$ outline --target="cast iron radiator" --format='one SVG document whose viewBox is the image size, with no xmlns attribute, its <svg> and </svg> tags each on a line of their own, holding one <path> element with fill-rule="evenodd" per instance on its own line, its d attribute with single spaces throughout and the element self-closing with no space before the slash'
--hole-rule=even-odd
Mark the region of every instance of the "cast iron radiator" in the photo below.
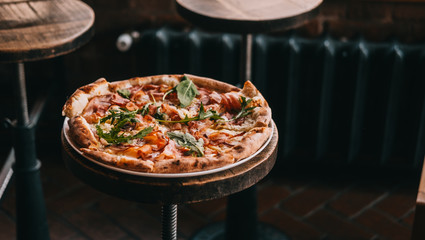
<svg viewBox="0 0 425 240">
<path fill-rule="evenodd" d="M 272 108 L 274 119 L 280 132 L 279 157 L 291 162 L 308 162 L 349 165 L 405 168 L 409 169 L 421 167 L 425 151 L 425 45 L 420 44 L 410 45 L 391 41 L 372 43 L 359 38 L 354 40 L 338 40 L 326 35 L 312 39 L 301 38 L 292 32 L 281 36 L 265 35 L 255 35 L 253 39 L 253 66 L 252 80 L 265 96 Z M 164 28 L 142 31 L 131 47 L 131 51 L 135 52 L 137 64 L 143 75 L 170 73 L 188 73 L 210 77 L 233 84 L 237 83 L 239 71 L 239 51 L 240 35 L 209 33 L 196 30 L 185 31 Z"/>
</svg>

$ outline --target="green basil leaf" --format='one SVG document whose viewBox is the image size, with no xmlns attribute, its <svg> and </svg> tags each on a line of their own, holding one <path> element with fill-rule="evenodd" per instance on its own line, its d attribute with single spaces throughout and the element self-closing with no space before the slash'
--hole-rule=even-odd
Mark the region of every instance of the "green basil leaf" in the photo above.
<svg viewBox="0 0 425 240">
<path fill-rule="evenodd" d="M 168 132 L 167 135 L 176 142 L 180 146 L 189 148 L 192 152 L 196 153 L 198 157 L 204 156 L 204 146 L 203 148 L 204 142 L 202 138 L 201 137 L 198 141 L 192 135 L 188 133 L 176 132 Z"/>
<path fill-rule="evenodd" d="M 185 76 L 184 76 L 182 81 L 176 86 L 177 96 L 180 102 L 181 106 L 182 107 L 186 107 L 190 105 L 192 101 L 199 93 L 196 86 L 195 85 L 190 79 Z"/>
<path fill-rule="evenodd" d="M 117 90 L 117 93 L 121 96 L 128 99 L 130 98 L 131 92 L 127 89 L 121 89 Z"/>
</svg>

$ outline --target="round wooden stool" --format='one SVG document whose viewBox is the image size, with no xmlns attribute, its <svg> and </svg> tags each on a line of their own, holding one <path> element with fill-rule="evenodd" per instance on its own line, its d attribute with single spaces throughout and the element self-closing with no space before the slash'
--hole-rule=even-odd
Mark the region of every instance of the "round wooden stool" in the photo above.
<svg viewBox="0 0 425 240">
<path fill-rule="evenodd" d="M 263 0 L 259 1 L 255 0 L 189 0 L 176 0 L 177 10 L 181 16 L 196 26 L 212 31 L 238 33 L 242 34 L 240 65 L 240 85 L 247 80 L 251 80 L 251 67 L 252 33 L 264 33 L 292 28 L 301 25 L 318 14 L 318 7 L 323 0 L 304 0 L 300 1 L 286 0 Z"/>
<path fill-rule="evenodd" d="M 206 174 L 199 172 L 184 174 L 175 174 L 131 173 L 110 167 L 106 167 L 79 154 L 72 146 L 68 140 L 65 133 L 66 129 L 66 122 L 62 134 L 62 138 L 63 152 L 65 163 L 74 175 L 87 184 L 98 190 L 111 195 L 125 199 L 139 202 L 150 203 L 158 203 L 162 204 L 162 237 L 164 240 L 173 239 L 177 239 L 177 204 L 198 202 L 218 198 L 224 197 L 243 190 L 255 184 L 269 173 L 275 163 L 277 151 L 278 133 L 276 127 L 273 122 L 273 133 L 268 143 L 259 153 L 249 160 L 227 169 L 212 171 Z"/>
<path fill-rule="evenodd" d="M 37 1 L 19 0 L 14 1 L 0 0 L 0 63 L 15 63 L 17 79 L 14 79 L 17 110 L 17 121 L 8 121 L 9 125 L 12 129 L 14 137 L 13 144 L 15 156 L 10 158 L 2 169 L 10 173 L 14 172 L 16 181 L 16 216 L 17 239 L 49 239 L 44 200 L 39 173 L 41 164 L 36 158 L 34 129 L 41 111 L 35 111 L 29 116 L 25 83 L 24 62 L 53 58 L 70 52 L 88 42 L 93 34 L 92 28 L 94 21 L 94 11 L 84 3 L 78 0 Z M 2 183 L 2 187 L 8 184 L 7 180 Z M 15 162 L 12 170 L 10 166 Z"/>
<path fill-rule="evenodd" d="M 237 33 L 241 33 L 240 56 L 240 77 L 239 84 L 241 85 L 247 80 L 251 80 L 252 44 L 252 34 L 269 32 L 291 28 L 298 26 L 315 16 L 318 12 L 318 7 L 323 0 L 304 0 L 300 1 L 286 0 L 224 0 L 176 0 L 177 8 L 180 15 L 193 24 L 207 30 L 213 31 Z M 229 196 L 227 209 L 228 215 L 226 222 L 226 239 L 244 239 L 248 240 L 261 239 L 287 239 L 287 237 L 273 230 L 265 229 L 267 227 L 257 228 L 256 203 L 256 190 L 255 186 L 243 192 Z M 206 228 L 191 239 L 195 240 L 202 240 L 222 239 L 219 237 L 207 237 L 213 231 L 225 231 L 217 227 Z M 244 238 L 237 238 L 242 232 Z"/>
</svg>

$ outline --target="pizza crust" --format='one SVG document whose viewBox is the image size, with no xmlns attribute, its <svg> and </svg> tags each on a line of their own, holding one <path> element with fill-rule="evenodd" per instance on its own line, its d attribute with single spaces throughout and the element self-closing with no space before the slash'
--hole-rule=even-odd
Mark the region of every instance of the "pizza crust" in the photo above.
<svg viewBox="0 0 425 240">
<path fill-rule="evenodd" d="M 154 163 L 151 161 L 140 161 L 140 159 L 123 156 L 119 156 L 113 155 L 96 149 L 80 148 L 84 155 L 94 160 L 96 160 L 105 164 L 116 167 L 125 169 L 138 171 L 145 172 L 153 172 L 154 167 Z"/>
<path fill-rule="evenodd" d="M 88 103 L 88 102 L 92 97 L 110 93 L 109 88 L 109 84 L 105 78 L 100 78 L 94 82 L 85 86 L 81 87 L 75 91 L 65 104 L 62 110 L 62 115 L 71 118 L 80 114 Z"/>
<path fill-rule="evenodd" d="M 253 151 L 253 149 L 257 150 L 262 147 L 265 142 L 266 142 L 272 133 L 272 129 L 267 127 L 257 127 L 244 134 L 242 140 L 237 142 L 237 143 L 228 153 L 234 157 L 236 159 L 240 160 L 249 157 L 257 151 Z"/>
<path fill-rule="evenodd" d="M 85 119 L 80 116 L 76 116 L 68 120 L 68 126 L 70 126 L 68 133 L 70 138 L 76 143 L 77 143 L 79 147 L 86 148 L 94 147 L 98 146 L 98 141 L 91 130 L 89 125 Z"/>
</svg>

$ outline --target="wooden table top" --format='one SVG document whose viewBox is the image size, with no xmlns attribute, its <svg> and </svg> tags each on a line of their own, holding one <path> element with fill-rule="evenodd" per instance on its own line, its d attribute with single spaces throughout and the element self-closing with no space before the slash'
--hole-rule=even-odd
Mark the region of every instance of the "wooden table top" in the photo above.
<svg viewBox="0 0 425 240">
<path fill-rule="evenodd" d="M 94 21 L 94 12 L 89 6 L 78 0 L 38 0 L 34 1 L 22 0 L 0 0 L 0 62 L 21 62 L 39 60 L 53 57 L 65 54 L 79 47 L 89 41 L 93 33 L 92 29 Z"/>
<path fill-rule="evenodd" d="M 68 169 L 77 177 L 85 183 L 102 192 L 121 198 L 133 201 L 149 203 L 176 204 L 196 202 L 214 199 L 224 197 L 243 190 L 254 185 L 268 174 L 271 170 L 275 163 L 277 154 L 278 130 L 273 122 L 273 133 L 272 138 L 268 145 L 257 155 L 251 159 L 241 164 L 229 169 L 206 175 L 186 177 L 169 178 L 140 176 L 136 175 L 128 174 L 106 168 L 95 163 L 89 160 L 75 151 L 67 141 L 62 130 L 63 158 Z"/>
<path fill-rule="evenodd" d="M 193 24 L 211 30 L 226 32 L 249 33 L 256 33 L 280 30 L 292 27 L 302 23 L 315 15 L 317 7 L 321 4 L 322 0 L 176 0 L 177 8 L 178 12 L 185 18 Z"/>
</svg>

